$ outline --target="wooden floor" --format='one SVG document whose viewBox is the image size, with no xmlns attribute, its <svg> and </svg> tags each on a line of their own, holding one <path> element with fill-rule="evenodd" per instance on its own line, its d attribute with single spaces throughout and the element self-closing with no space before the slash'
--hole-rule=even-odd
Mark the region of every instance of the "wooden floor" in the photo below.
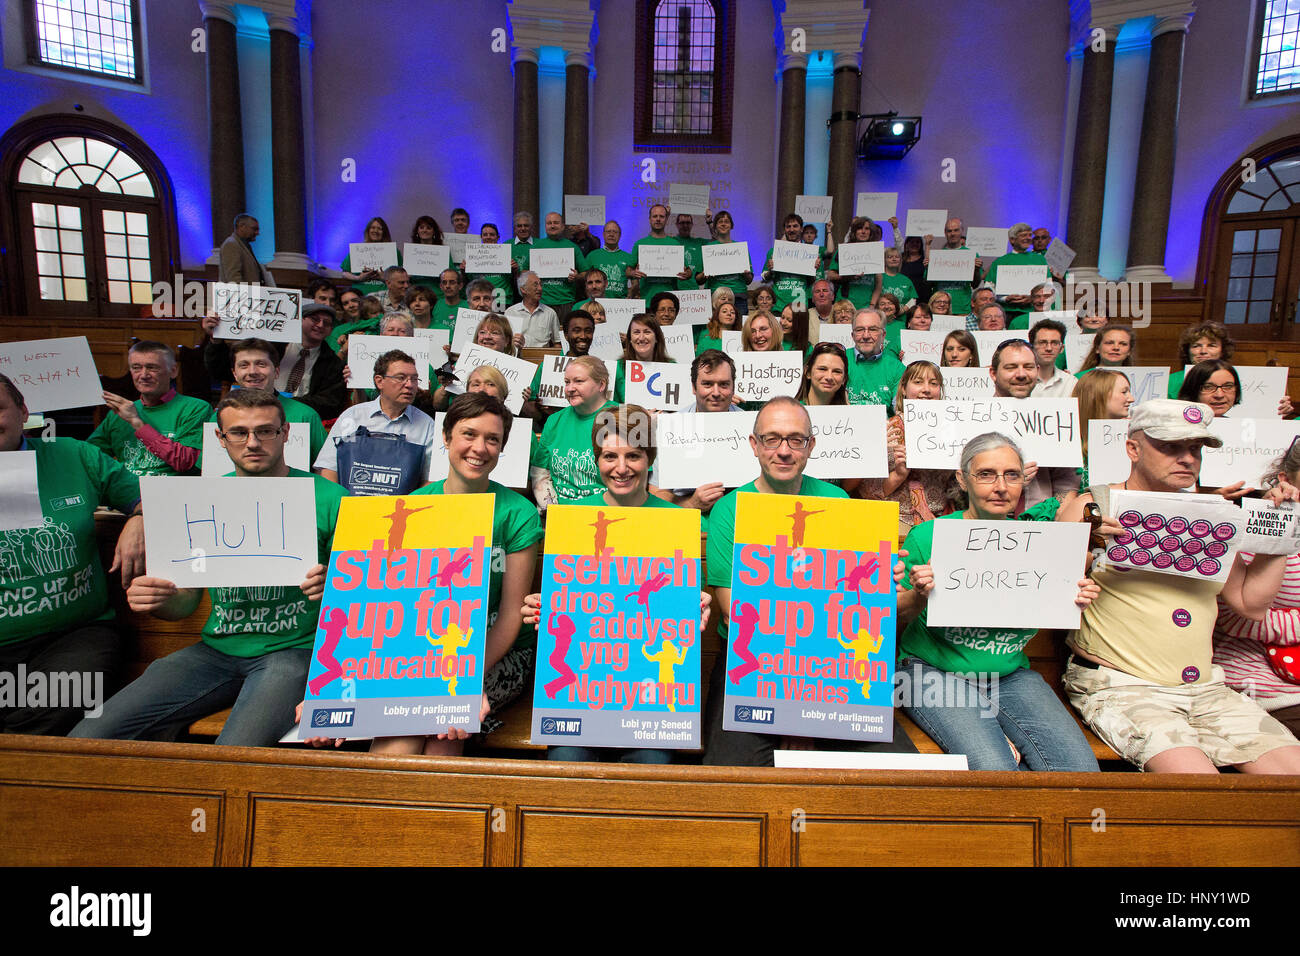
<svg viewBox="0 0 1300 956">
<path fill-rule="evenodd" d="M 0 735 L 0 865 L 606 865 L 1207 866 L 1300 865 L 1300 780 L 1233 775 L 1194 777 L 1100 774 L 802 771 L 706 767 L 569 764 L 483 758 L 384 758 L 357 754 L 132 742 L 80 741 Z"/>
</svg>

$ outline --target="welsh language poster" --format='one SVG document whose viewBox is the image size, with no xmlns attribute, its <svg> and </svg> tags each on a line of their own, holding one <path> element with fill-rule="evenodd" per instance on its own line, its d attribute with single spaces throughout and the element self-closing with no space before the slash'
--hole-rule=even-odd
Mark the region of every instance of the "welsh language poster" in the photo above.
<svg viewBox="0 0 1300 956">
<path fill-rule="evenodd" d="M 483 494 L 345 498 L 341 503 L 326 580 L 300 724 L 303 736 L 367 737 L 441 733 L 452 727 L 477 732 L 482 694 L 494 497 Z"/>
<path fill-rule="evenodd" d="M 890 740 L 893 735 L 893 681 L 896 628 L 896 598 L 892 576 L 893 549 L 898 527 L 897 503 L 746 493 L 738 495 L 732 565 L 730 624 L 725 680 L 724 729 L 771 734 L 863 740 Z"/>
<path fill-rule="evenodd" d="M 699 511 L 688 509 L 553 506 L 548 508 L 531 739 L 536 744 L 668 749 L 699 748 L 701 741 L 701 666 L 699 634 L 701 579 Z"/>
</svg>

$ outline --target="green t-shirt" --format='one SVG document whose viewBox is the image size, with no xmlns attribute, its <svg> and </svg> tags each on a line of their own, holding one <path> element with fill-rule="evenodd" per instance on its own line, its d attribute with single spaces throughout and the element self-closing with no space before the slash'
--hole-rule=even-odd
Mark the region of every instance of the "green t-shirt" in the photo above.
<svg viewBox="0 0 1300 956">
<path fill-rule="evenodd" d="M 455 327 L 457 314 L 460 308 L 468 308 L 468 304 L 464 299 L 460 299 L 453 305 L 448 305 L 444 300 L 439 300 L 433 308 L 430 319 L 430 327 L 453 332 Z"/>
<path fill-rule="evenodd" d="M 646 501 L 638 507 L 649 508 L 668 508 L 681 509 L 680 505 L 662 499 L 653 494 L 649 494 Z M 604 499 L 604 492 L 599 492 L 570 503 L 572 504 L 586 506 L 611 507 Z"/>
<path fill-rule="evenodd" d="M 385 282 L 381 280 L 353 282 L 352 288 L 364 296 L 384 291 L 387 287 Z M 353 273 L 349 253 L 341 263 L 341 270 L 346 273 Z M 402 259 L 401 243 L 398 243 L 397 259 L 400 267 Z M 436 293 L 437 284 L 435 280 L 434 287 Z"/>
<path fill-rule="evenodd" d="M 276 393 L 285 412 L 286 422 L 293 424 L 307 424 L 309 428 L 309 438 L 310 462 L 314 462 L 325 442 L 327 434 L 319 415 L 315 409 L 297 400 L 282 393 Z M 208 422 L 218 422 L 217 412 L 213 410 Z"/>
<path fill-rule="evenodd" d="M 211 405 L 195 397 L 177 394 L 158 406 L 145 406 L 138 398 L 133 405 L 144 423 L 153 427 L 164 436 L 183 446 L 202 450 L 203 425 L 209 418 Z M 169 465 L 146 448 L 131 426 L 116 414 L 110 411 L 88 439 L 90 443 L 119 461 L 136 476 L 169 476 L 177 474 Z"/>
<path fill-rule="evenodd" d="M 923 604 L 918 616 L 909 623 L 899 637 L 899 657 L 912 656 L 945 671 L 961 673 L 994 673 L 1003 676 L 1030 665 L 1023 648 L 1037 632 L 1037 628 L 1019 629 L 1003 628 L 929 627 L 926 622 L 928 607 Z M 902 589 L 911 590 L 910 571 L 913 566 L 929 564 L 933 550 L 933 520 L 963 520 L 961 511 L 917 524 L 908 535 L 903 546 L 907 553 Z"/>
<path fill-rule="evenodd" d="M 802 308 L 806 309 L 810 300 L 809 289 L 815 278 L 802 275 L 775 271 L 771 271 L 771 280 L 775 301 L 773 312 L 779 316 L 786 306 L 799 302 L 803 303 Z M 772 261 L 775 247 L 773 245 L 768 252 L 764 263 Z"/>
<path fill-rule="evenodd" d="M 343 335 L 360 334 L 378 334 L 379 327 L 382 316 L 368 319 L 361 319 L 335 326 L 325 340 L 326 345 L 337 354 L 339 350 L 339 340 Z"/>
<path fill-rule="evenodd" d="M 640 297 L 648 303 L 653 296 L 664 291 L 675 292 L 678 288 L 678 278 L 674 276 L 661 277 L 657 276 L 647 276 L 639 279 Z M 644 245 L 683 245 L 677 238 L 668 236 L 658 238 L 648 235 L 637 240 L 633 247 L 633 254 L 636 258 L 637 267 L 641 268 L 639 258 L 639 248 Z M 684 261 L 688 253 L 684 251 Z"/>
<path fill-rule="evenodd" d="M 691 270 L 692 276 L 686 279 L 678 279 L 677 289 L 688 291 L 695 290 L 701 288 L 694 278 L 702 271 L 702 246 L 707 242 L 702 238 L 691 237 L 677 240 L 684 246 L 684 265 Z"/>
<path fill-rule="evenodd" d="M 519 242 L 516 238 L 511 240 L 511 257 L 513 262 L 517 265 L 520 272 L 527 271 L 529 267 L 531 244 Z"/>
<path fill-rule="evenodd" d="M 746 492 L 758 492 L 756 480 L 733 490 L 716 501 L 709 514 L 708 533 L 706 544 L 706 585 L 731 589 L 737 495 Z M 849 495 L 840 487 L 804 474 L 798 494 L 802 496 L 847 499 Z M 726 617 L 729 635 L 730 609 L 726 609 Z"/>
<path fill-rule="evenodd" d="M 588 268 L 597 268 L 605 274 L 607 279 L 606 298 L 627 298 L 630 282 L 626 274 L 627 267 L 635 265 L 636 259 L 632 254 L 621 249 L 612 250 L 602 247 L 587 255 L 586 260 Z"/>
<path fill-rule="evenodd" d="M 1042 265 L 1044 270 L 1044 281 L 1051 279 L 1045 256 L 1041 253 L 1028 250 L 1020 253 L 1008 253 L 996 259 L 990 267 L 985 280 L 996 285 L 996 279 L 999 265 Z M 1030 306 L 1004 303 L 1004 309 L 1010 322 L 1029 311 Z"/>
<path fill-rule="evenodd" d="M 542 278 L 542 303 L 551 307 L 560 315 L 568 311 L 560 309 L 576 300 L 572 284 L 568 278 Z M 581 272 L 587 268 L 587 261 L 578 246 L 570 240 L 564 238 L 554 239 L 544 236 L 533 240 L 532 249 L 546 249 L 569 248 L 573 251 L 574 270 Z"/>
<path fill-rule="evenodd" d="M 712 292 L 720 288 L 729 288 L 733 293 L 739 303 L 748 293 L 748 284 L 744 277 L 744 270 L 740 273 L 711 276 L 705 287 Z M 720 244 L 718 240 L 710 240 L 703 243 L 704 246 Z M 703 271 L 703 259 L 701 250 L 700 270 Z M 749 267 L 752 273 L 752 262 Z"/>
<path fill-rule="evenodd" d="M 93 513 L 102 503 L 128 514 L 140 499 L 139 478 L 93 445 L 67 438 L 26 442 L 26 450 L 35 451 L 38 495 L 44 523 L 42 527 L 0 531 L 0 647 L 43 634 L 65 630 L 95 620 L 112 619 L 108 605 L 105 573 L 100 560 Z"/>
<path fill-rule="evenodd" d="M 1167 392 L 1168 399 L 1177 399 L 1185 379 L 1186 369 L 1179 369 L 1171 372 Z"/>
<path fill-rule="evenodd" d="M 603 491 L 604 486 L 600 479 L 592 447 L 592 427 L 596 415 L 605 408 L 617 407 L 611 402 L 607 402 L 590 415 L 580 416 L 572 406 L 560 410 L 547 419 L 540 438 L 532 452 L 531 465 L 549 471 L 559 504 L 570 504 L 582 498 Z"/>
<path fill-rule="evenodd" d="M 211 647 L 233 657 L 251 658 L 294 647 L 312 647 L 321 611 L 321 601 L 307 599 L 296 585 L 283 586 L 231 587 L 209 587 L 212 610 L 202 629 L 202 640 Z M 288 477 L 312 479 L 314 485 L 318 555 L 319 564 L 328 564 L 341 499 L 346 496 L 346 490 L 340 485 L 311 473 L 290 469 Z"/>
<path fill-rule="evenodd" d="M 898 384 L 905 369 L 896 352 L 891 353 L 887 344 L 878 359 L 862 358 L 857 349 L 850 349 L 848 355 L 848 378 L 847 387 L 849 403 L 853 405 L 873 404 L 890 406 L 894 399 Z"/>
<path fill-rule="evenodd" d="M 894 295 L 899 301 L 901 308 L 905 309 L 917 299 L 918 294 L 910 278 L 900 273 L 896 275 L 881 274 L 882 292 Z"/>
<path fill-rule="evenodd" d="M 886 325 L 885 332 L 886 352 L 895 355 L 900 355 L 901 351 L 901 332 L 905 326 L 905 322 L 902 320 L 889 321 Z"/>
<path fill-rule="evenodd" d="M 931 293 L 942 291 L 948 293 L 950 297 L 952 315 L 963 315 L 969 313 L 971 305 L 972 281 L 944 280 L 929 280 Z M 963 245 L 952 251 L 965 250 L 969 248 Z M 947 248 L 939 246 L 940 250 Z"/>
<path fill-rule="evenodd" d="M 723 350 L 721 338 L 708 335 L 708 325 L 701 326 L 696 338 L 695 347 L 696 357 L 709 349 Z"/>
<path fill-rule="evenodd" d="M 543 529 L 535 506 L 520 494 L 493 481 L 489 481 L 488 491 L 494 498 L 493 522 L 491 548 L 492 556 L 489 583 L 488 622 L 489 628 L 495 621 L 499 610 L 505 570 L 504 556 L 530 549 L 543 537 Z M 536 632 L 532 626 L 524 626 L 517 637 L 515 644 L 522 647 L 535 646 Z M 411 495 L 444 495 L 444 479 L 426 485 L 415 491 Z"/>
</svg>

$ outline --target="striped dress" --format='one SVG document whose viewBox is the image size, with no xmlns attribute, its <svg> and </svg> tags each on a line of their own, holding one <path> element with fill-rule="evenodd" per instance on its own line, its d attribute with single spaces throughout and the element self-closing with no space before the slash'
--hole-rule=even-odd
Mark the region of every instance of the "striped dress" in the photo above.
<svg viewBox="0 0 1300 956">
<path fill-rule="evenodd" d="M 1293 648 L 1300 654 L 1300 554 L 1288 558 L 1282 584 L 1264 621 L 1249 621 L 1233 611 L 1219 598 L 1219 614 L 1215 628 L 1213 662 L 1223 668 L 1228 685 L 1255 698 L 1264 709 L 1270 711 L 1300 704 L 1300 685 L 1282 680 L 1269 665 L 1265 652 L 1265 644 L 1278 644 Z M 1242 558 L 1248 563 L 1254 556 L 1243 552 Z"/>
</svg>

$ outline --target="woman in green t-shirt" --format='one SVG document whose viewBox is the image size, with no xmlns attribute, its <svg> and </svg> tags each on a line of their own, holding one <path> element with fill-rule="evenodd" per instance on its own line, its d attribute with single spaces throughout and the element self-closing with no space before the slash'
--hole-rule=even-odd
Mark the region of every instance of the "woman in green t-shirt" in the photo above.
<svg viewBox="0 0 1300 956">
<path fill-rule="evenodd" d="M 1021 760 L 1031 770 L 1097 771 L 1098 764 L 1076 721 L 1040 674 L 1030 668 L 1024 649 L 1037 628 L 933 626 L 927 624 L 927 603 L 937 584 L 931 563 L 935 520 L 1011 520 L 1024 483 L 1022 454 L 1009 438 L 992 431 L 973 438 L 963 450 L 956 480 L 969 499 L 967 510 L 917 525 L 908 536 L 894 573 L 898 594 L 899 653 L 898 684 L 904 709 L 912 720 L 948 753 L 965 754 L 971 770 L 1017 770 Z M 1101 592 L 1095 581 L 1081 579 L 1075 603 L 1083 609 Z M 980 573 L 980 568 L 950 571 L 948 578 Z M 943 688 L 938 703 L 934 699 L 934 688 Z"/>
<path fill-rule="evenodd" d="M 376 269 L 365 270 L 359 275 L 353 273 L 349 252 L 340 265 L 346 279 L 353 281 L 352 287 L 364 295 L 381 292 L 386 289 L 382 270 Z M 391 232 L 385 220 L 380 217 L 374 217 L 367 224 L 363 232 L 362 243 L 393 242 Z M 401 266 L 401 256 L 399 248 L 397 265 Z"/>
<path fill-rule="evenodd" d="M 629 323 L 622 361 L 618 363 L 613 394 L 614 401 L 621 404 L 625 399 L 625 369 L 627 361 L 650 362 L 670 362 L 674 360 L 667 353 L 665 338 L 660 325 L 653 316 L 642 314 L 634 317 Z"/>
<path fill-rule="evenodd" d="M 591 428 L 597 412 L 611 404 L 605 398 L 609 375 L 605 362 L 589 355 L 573 359 L 564 370 L 565 395 L 570 405 L 549 417 L 532 452 L 530 463 L 530 481 L 536 501 L 544 508 L 551 503 L 571 504 L 596 492 L 602 487 L 591 445 Z"/>
<path fill-rule="evenodd" d="M 723 300 L 714 309 L 708 325 L 703 328 L 696 340 L 695 352 L 697 356 L 710 349 L 723 350 L 721 335 L 723 331 L 732 331 L 736 330 L 738 319 L 738 313 L 734 302 Z"/>
</svg>

